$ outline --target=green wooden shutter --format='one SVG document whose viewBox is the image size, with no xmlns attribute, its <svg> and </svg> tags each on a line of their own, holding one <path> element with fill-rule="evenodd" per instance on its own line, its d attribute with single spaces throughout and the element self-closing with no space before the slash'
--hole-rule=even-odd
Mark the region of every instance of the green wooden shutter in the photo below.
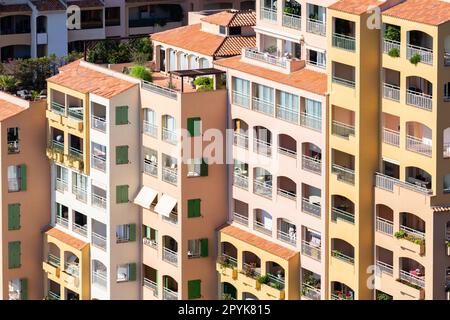
<svg viewBox="0 0 450 320">
<path fill-rule="evenodd" d="M 130 263 L 129 266 L 129 281 L 136 281 L 137 268 L 136 263 Z"/>
<path fill-rule="evenodd" d="M 20 204 L 16 203 L 17 204 L 8 204 L 8 230 L 16 230 L 20 229 Z"/>
<path fill-rule="evenodd" d="M 129 241 L 136 241 L 136 224 L 130 224 L 129 227 Z"/>
<path fill-rule="evenodd" d="M 202 158 L 201 168 L 200 173 L 201 176 L 208 176 L 208 165 L 204 158 Z"/>
<path fill-rule="evenodd" d="M 200 256 L 203 257 L 207 257 L 208 255 L 208 239 L 206 238 L 202 238 L 204 239 L 200 239 Z"/>
<path fill-rule="evenodd" d="M 14 241 L 8 243 L 8 265 L 9 269 L 15 268 L 19 268 L 20 267 L 21 245 L 20 241 Z"/>
<path fill-rule="evenodd" d="M 201 205 L 201 200 L 199 199 L 189 199 L 188 202 L 188 218 L 199 217 L 201 216 L 201 209 L 200 211 Z"/>
<path fill-rule="evenodd" d="M 116 186 L 116 203 L 126 203 L 129 201 L 128 198 L 128 192 L 129 186 L 127 185 L 119 185 L 121 186 Z"/>
<path fill-rule="evenodd" d="M 151 231 L 150 227 L 146 226 L 145 227 L 145 237 L 149 239 L 150 239 L 151 235 Z"/>
<path fill-rule="evenodd" d="M 201 118 L 199 117 L 195 117 L 193 118 L 188 118 L 187 121 L 187 129 L 190 134 L 190 136 L 194 137 L 195 136 L 200 136 L 201 134 L 201 127 L 200 129 L 201 123 Z"/>
<path fill-rule="evenodd" d="M 201 297 L 201 280 L 189 280 L 188 283 L 188 299 L 197 299 Z"/>
<path fill-rule="evenodd" d="M 121 125 L 128 124 L 128 106 L 117 106 L 116 109 L 116 125 Z"/>
<path fill-rule="evenodd" d="M 20 278 L 21 288 L 21 300 L 28 300 L 28 279 L 26 278 L 22 278 L 21 280 Z"/>
<path fill-rule="evenodd" d="M 127 146 L 116 146 L 116 164 L 120 165 L 121 164 L 127 164 L 129 163 L 128 156 L 128 151 L 129 147 Z"/>
<path fill-rule="evenodd" d="M 21 182 L 20 190 L 22 191 L 26 191 L 27 185 L 27 166 L 25 164 L 20 166 Z"/>
</svg>

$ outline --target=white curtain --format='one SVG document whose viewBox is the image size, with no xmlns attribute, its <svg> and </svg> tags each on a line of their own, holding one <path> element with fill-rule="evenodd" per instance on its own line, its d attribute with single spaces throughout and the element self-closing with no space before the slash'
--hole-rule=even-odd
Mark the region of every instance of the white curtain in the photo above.
<svg viewBox="0 0 450 320">
<path fill-rule="evenodd" d="M 306 114 L 309 115 L 313 116 L 317 118 L 321 118 L 322 113 L 322 109 L 321 102 L 320 102 L 310 99 L 305 98 L 305 104 Z"/>
<path fill-rule="evenodd" d="M 249 81 L 238 78 L 233 78 L 233 88 L 236 92 L 241 94 L 245 96 L 249 96 L 250 94 L 250 85 Z"/>
<path fill-rule="evenodd" d="M 8 169 L 8 191 L 13 191 L 11 192 L 18 191 L 19 191 L 19 182 L 20 174 L 19 170 L 20 170 L 18 166 L 9 166 Z"/>
<path fill-rule="evenodd" d="M 256 92 L 257 96 L 260 100 L 264 100 L 264 101 L 269 103 L 273 103 L 274 97 L 274 93 L 272 88 L 262 85 L 259 84 L 258 83 Z"/>
<path fill-rule="evenodd" d="M 175 118 L 172 117 L 168 115 L 167 114 L 164 118 L 164 126 L 167 130 L 174 131 L 176 130 L 176 125 Z"/>
<path fill-rule="evenodd" d="M 299 107 L 299 97 L 296 95 L 281 91 L 279 91 L 278 97 L 279 101 L 278 103 L 282 108 L 287 109 L 294 112 L 294 113 L 298 113 Z"/>
</svg>

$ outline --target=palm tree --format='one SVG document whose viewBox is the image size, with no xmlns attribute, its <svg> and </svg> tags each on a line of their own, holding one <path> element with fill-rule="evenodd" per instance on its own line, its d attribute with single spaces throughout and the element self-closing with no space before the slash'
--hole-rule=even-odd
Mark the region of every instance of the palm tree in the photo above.
<svg viewBox="0 0 450 320">
<path fill-rule="evenodd" d="M 13 76 L 9 75 L 0 75 L 0 89 L 3 91 L 9 92 L 11 93 L 20 83 L 20 81 Z"/>
</svg>

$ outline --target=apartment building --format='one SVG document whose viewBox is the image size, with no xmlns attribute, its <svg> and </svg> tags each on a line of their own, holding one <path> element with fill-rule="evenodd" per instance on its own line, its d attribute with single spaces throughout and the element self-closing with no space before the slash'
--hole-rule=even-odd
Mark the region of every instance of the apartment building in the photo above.
<svg viewBox="0 0 450 320">
<path fill-rule="evenodd" d="M 181 26 L 187 22 L 187 11 L 210 9 L 238 8 L 247 9 L 254 8 L 254 1 L 223 0 L 217 1 L 195 1 L 191 2 L 182 0 L 170 1 L 164 0 L 156 1 L 125 0 L 127 1 L 113 0 L 100 1 L 82 0 L 4 0 L 0 2 L 0 60 L 5 61 L 9 59 L 18 58 L 40 57 L 52 54 L 62 56 L 74 50 L 82 51 L 84 40 L 95 40 L 113 37 L 125 37 L 148 34 Z M 74 5 L 80 9 L 80 25 L 75 28 L 68 28 L 67 22 L 75 23 L 74 19 L 68 19 L 68 14 L 74 17 Z"/>
<path fill-rule="evenodd" d="M 49 183 L 49 171 L 46 158 L 42 151 L 45 146 L 45 101 L 32 102 L 23 100 L 0 91 L 0 135 L 1 147 L 0 156 L 2 177 L 1 196 L 1 248 L 0 280 L 2 284 L 0 288 L 0 295 L 2 300 L 15 300 L 40 299 L 42 290 L 41 254 L 42 250 L 41 229 L 47 224 L 49 207 L 49 193 L 47 188 L 43 187 Z"/>
<path fill-rule="evenodd" d="M 47 134 L 47 155 L 51 161 L 51 223 L 44 233 L 44 295 L 49 299 L 140 299 L 138 278 L 140 255 L 140 244 L 138 240 L 139 210 L 130 200 L 140 190 L 140 136 L 139 125 L 140 117 L 139 80 L 81 61 L 77 61 L 61 68 L 59 74 L 48 79 Z"/>
</svg>

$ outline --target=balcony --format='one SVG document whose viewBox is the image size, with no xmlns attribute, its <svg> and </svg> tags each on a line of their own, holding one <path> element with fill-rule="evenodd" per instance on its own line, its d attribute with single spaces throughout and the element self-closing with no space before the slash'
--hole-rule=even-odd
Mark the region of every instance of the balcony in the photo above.
<svg viewBox="0 0 450 320">
<path fill-rule="evenodd" d="M 156 177 L 158 174 L 158 164 L 148 159 L 144 159 L 144 166 L 143 164 L 144 169 L 144 173 L 146 173 L 152 176 Z M 175 180 L 176 182 L 176 179 Z"/>
<path fill-rule="evenodd" d="M 66 109 L 64 105 L 59 103 L 55 101 L 52 101 L 51 104 L 51 108 L 52 112 L 53 112 L 60 115 L 65 116 L 65 109 Z"/>
<path fill-rule="evenodd" d="M 309 114 L 305 112 L 301 112 L 300 115 L 300 125 L 304 127 L 312 129 L 316 131 L 321 131 L 322 123 L 322 118 L 314 115 Z"/>
<path fill-rule="evenodd" d="M 103 117 L 92 115 L 91 118 L 91 128 L 92 128 L 104 133 L 106 132 L 106 119 Z"/>
<path fill-rule="evenodd" d="M 332 43 L 333 47 L 335 47 L 350 51 L 355 51 L 355 46 L 356 40 L 355 42 L 355 37 L 337 33 L 334 33 L 332 39 Z"/>
<path fill-rule="evenodd" d="M 263 180 L 256 178 L 253 182 L 253 192 L 256 194 L 264 197 L 270 199 L 272 198 L 272 181 L 270 180 Z"/>
<path fill-rule="evenodd" d="M 316 203 L 312 202 L 309 198 L 303 198 L 302 201 L 302 211 L 306 213 L 310 214 L 319 218 L 321 217 L 321 208 L 320 203 Z"/>
<path fill-rule="evenodd" d="M 414 273 L 402 270 L 400 270 L 399 278 L 400 280 L 405 282 L 409 285 L 417 288 L 421 288 L 421 289 L 425 288 L 425 283 L 424 276 L 418 276 Z"/>
<path fill-rule="evenodd" d="M 249 144 L 249 138 L 247 134 L 244 134 L 237 131 L 234 131 L 233 136 L 233 141 L 234 145 L 241 147 L 247 150 L 248 150 Z"/>
<path fill-rule="evenodd" d="M 420 56 L 420 62 L 431 65 L 433 64 L 433 50 L 431 49 L 426 48 L 410 44 L 407 44 L 407 59 L 411 59 L 412 57 L 417 55 Z"/>
<path fill-rule="evenodd" d="M 232 94 L 232 98 L 233 104 L 246 108 L 250 108 L 250 96 L 248 95 L 242 94 L 242 93 L 237 91 L 233 91 Z"/>
<path fill-rule="evenodd" d="M 391 236 L 394 234 L 393 229 L 393 222 L 387 219 L 377 216 L 376 219 L 376 231 L 383 233 L 387 235 Z"/>
<path fill-rule="evenodd" d="M 48 295 L 48 300 L 61 300 L 60 295 L 54 292 L 50 291 L 48 291 L 47 297 Z"/>
<path fill-rule="evenodd" d="M 253 110 L 254 110 L 258 112 L 263 113 L 268 115 L 273 116 L 274 112 L 274 105 L 273 101 L 268 101 L 261 99 L 257 97 L 253 97 Z"/>
<path fill-rule="evenodd" d="M 335 164 L 332 164 L 332 173 L 337 175 L 337 179 L 340 181 L 348 183 L 354 185 L 355 181 L 355 171 L 352 169 Z"/>
<path fill-rule="evenodd" d="M 157 284 L 156 282 L 146 278 L 144 278 L 144 287 L 150 289 L 152 292 L 153 290 L 153 294 L 156 298 L 158 295 L 158 289 Z M 171 299 L 174 300 L 178 300 L 176 299 Z M 165 299 L 168 300 L 170 299 Z"/>
<path fill-rule="evenodd" d="M 270 229 L 262 222 L 255 220 L 254 219 L 253 229 L 269 236 L 272 236 L 272 229 Z"/>
<path fill-rule="evenodd" d="M 234 212 L 233 213 L 233 222 L 235 222 L 242 225 L 247 226 L 248 226 L 248 216 L 244 216 L 244 215 Z"/>
<path fill-rule="evenodd" d="M 178 95 L 176 90 L 165 87 L 146 81 L 142 81 L 142 88 L 144 89 L 152 92 L 166 97 L 172 99 L 176 100 L 178 99 Z"/>
<path fill-rule="evenodd" d="M 87 236 L 87 225 L 80 225 L 76 223 L 73 223 L 72 226 L 72 231 L 81 235 L 85 237 Z"/>
<path fill-rule="evenodd" d="M 178 293 L 167 288 L 163 288 L 163 300 L 178 300 Z"/>
<path fill-rule="evenodd" d="M 245 58 L 258 61 L 265 63 L 283 68 L 287 68 L 287 59 L 283 57 L 279 57 L 272 55 L 268 53 L 259 52 L 257 49 L 253 48 L 245 48 L 244 53 Z"/>
<path fill-rule="evenodd" d="M 320 300 L 321 298 L 321 289 L 319 288 L 317 288 L 307 283 L 302 283 L 301 286 L 301 295 L 311 300 Z"/>
<path fill-rule="evenodd" d="M 341 252 L 341 251 L 334 249 L 331 252 L 331 256 L 345 262 L 353 265 L 354 263 L 354 257 L 352 257 Z"/>
<path fill-rule="evenodd" d="M 179 265 L 178 264 L 178 259 L 177 252 L 165 247 L 163 249 L 163 254 L 162 256 L 163 260 L 175 266 Z"/>
<path fill-rule="evenodd" d="M 383 83 L 383 97 L 390 100 L 396 101 L 400 101 L 400 87 L 398 86 L 386 83 Z"/>
<path fill-rule="evenodd" d="M 302 254 L 311 258 L 318 261 L 321 261 L 321 247 L 316 245 L 314 242 L 314 244 L 305 240 L 302 240 Z"/>
<path fill-rule="evenodd" d="M 355 223 L 355 217 L 353 213 L 337 208 L 333 207 L 332 209 L 332 213 L 331 220 L 336 222 L 338 220 L 342 220 L 350 223 L 353 224 Z"/>
<path fill-rule="evenodd" d="M 271 142 L 268 141 L 255 138 L 254 139 L 254 151 L 259 154 L 263 155 L 267 157 L 271 157 L 272 155 L 272 146 Z"/>
<path fill-rule="evenodd" d="M 163 216 L 163 220 L 168 222 L 174 225 L 177 225 L 178 223 L 178 216 L 177 212 L 173 211 L 171 212 L 170 212 L 168 216 Z"/>
<path fill-rule="evenodd" d="M 262 6 L 260 10 L 260 18 L 263 20 L 268 20 L 272 22 L 276 22 L 277 20 L 277 11 L 274 9 L 269 8 L 265 7 Z"/>
<path fill-rule="evenodd" d="M 76 121 L 83 121 L 84 116 L 83 113 L 83 108 L 81 107 L 73 107 L 69 106 L 68 111 L 68 117 L 73 119 Z"/>
<path fill-rule="evenodd" d="M 383 128 L 383 141 L 384 143 L 392 145 L 398 147 L 400 146 L 400 133 L 397 131 L 386 128 Z"/>
<path fill-rule="evenodd" d="M 282 26 L 293 29 L 300 30 L 301 30 L 301 16 L 299 15 L 283 12 L 282 19 Z"/>
<path fill-rule="evenodd" d="M 106 172 L 106 158 L 98 155 L 92 154 L 91 159 L 91 164 L 92 168 L 96 169 L 103 172 Z"/>
<path fill-rule="evenodd" d="M 152 239 L 145 237 L 143 239 L 143 244 L 149 247 L 157 250 L 158 248 L 158 244 L 156 239 Z"/>
<path fill-rule="evenodd" d="M 178 140 L 176 132 L 170 129 L 164 128 L 162 130 L 162 140 L 171 144 L 176 145 Z"/>
<path fill-rule="evenodd" d="M 61 226 L 65 228 L 68 228 L 69 224 L 69 220 L 68 219 L 61 216 L 57 216 L 56 219 L 56 224 Z"/>
<path fill-rule="evenodd" d="M 320 159 L 306 155 L 302 155 L 302 169 L 306 170 L 319 174 L 321 174 L 321 168 L 322 166 L 321 159 Z"/>
<path fill-rule="evenodd" d="M 432 99 L 432 95 L 430 95 L 423 93 L 417 92 L 413 90 L 407 90 L 406 101 L 407 104 L 413 106 L 429 111 L 432 111 L 432 106 L 433 104 Z"/>
<path fill-rule="evenodd" d="M 333 75 L 332 80 L 332 82 L 342 85 L 352 88 L 355 88 L 356 85 L 354 80 L 345 79 L 337 76 L 335 75 Z"/>
<path fill-rule="evenodd" d="M 350 124 L 343 123 L 335 120 L 333 120 L 332 123 L 332 134 L 348 139 L 350 135 L 351 136 L 355 136 L 355 126 Z"/>
<path fill-rule="evenodd" d="M 429 189 L 418 184 L 413 183 L 405 181 L 402 181 L 396 178 L 382 174 L 383 173 L 376 173 L 375 176 L 375 183 L 376 187 L 392 192 L 394 192 L 394 187 L 395 185 L 406 188 L 410 190 L 425 194 L 429 194 L 433 191 Z"/>
<path fill-rule="evenodd" d="M 432 146 L 430 145 L 428 140 L 426 140 L 409 135 L 407 135 L 406 138 L 406 149 L 412 151 L 416 153 L 422 154 L 427 156 L 430 157 L 432 156 Z"/>
<path fill-rule="evenodd" d="M 144 120 L 143 123 L 143 130 L 144 134 L 146 134 L 152 137 L 157 138 L 158 128 L 158 126 L 151 122 Z"/>
<path fill-rule="evenodd" d="M 324 21 L 308 18 L 306 24 L 306 30 L 307 32 L 322 36 L 325 36 L 326 34 L 326 25 Z"/>
<path fill-rule="evenodd" d="M 281 105 L 278 105 L 277 108 L 276 112 L 276 116 L 277 118 L 291 123 L 298 124 L 299 122 L 299 114 L 298 110 L 290 109 L 292 108 L 287 108 Z"/>
<path fill-rule="evenodd" d="M 101 235 L 94 232 L 92 232 L 92 245 L 104 251 L 106 251 L 107 245 L 107 239 L 106 237 Z"/>
<path fill-rule="evenodd" d="M 388 54 L 394 52 L 393 49 L 396 52 L 400 53 L 400 50 L 401 44 L 399 41 L 387 39 L 388 38 L 384 38 L 383 41 L 383 53 Z"/>
<path fill-rule="evenodd" d="M 169 167 L 164 167 L 162 170 L 162 180 L 169 183 L 173 185 L 177 185 L 177 170 Z"/>
<path fill-rule="evenodd" d="M 378 268 L 381 273 L 384 273 L 390 276 L 393 276 L 393 266 L 387 263 L 380 261 L 377 260 L 376 263 L 377 268 Z"/>
<path fill-rule="evenodd" d="M 72 193 L 75 195 L 76 199 L 82 202 L 87 203 L 87 190 L 74 185 L 72 187 Z"/>
<path fill-rule="evenodd" d="M 91 196 L 91 201 L 92 205 L 103 210 L 106 210 L 107 205 L 107 201 L 105 197 L 92 193 Z"/>
<path fill-rule="evenodd" d="M 55 184 L 56 190 L 63 193 L 67 191 L 68 191 L 68 182 L 60 178 L 56 178 L 56 182 Z"/>
<path fill-rule="evenodd" d="M 242 174 L 236 173 L 234 173 L 233 178 L 233 185 L 243 189 L 248 190 L 248 176 Z"/>
<path fill-rule="evenodd" d="M 93 271 L 92 274 L 92 281 L 93 285 L 97 286 L 103 289 L 106 289 L 107 287 L 107 278 L 106 274 L 103 273 L 98 271 Z"/>
</svg>

